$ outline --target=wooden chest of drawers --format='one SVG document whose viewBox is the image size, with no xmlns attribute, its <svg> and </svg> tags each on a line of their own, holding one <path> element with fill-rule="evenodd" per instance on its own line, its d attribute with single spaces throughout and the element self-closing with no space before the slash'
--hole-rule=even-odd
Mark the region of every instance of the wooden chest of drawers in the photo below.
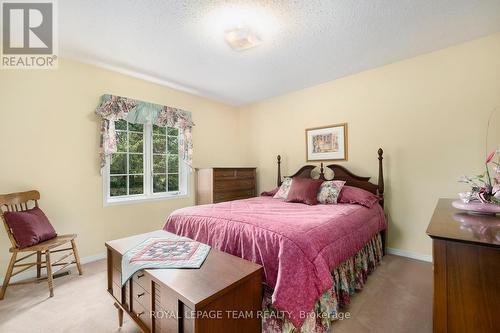
<svg viewBox="0 0 500 333">
<path fill-rule="evenodd" d="M 205 168 L 203 169 L 196 169 L 197 173 L 196 199 L 196 204 L 204 204 L 215 203 L 233 200 L 249 198 L 256 196 L 256 168 Z"/>
<path fill-rule="evenodd" d="M 261 320 L 260 315 L 262 300 L 262 267 L 246 260 L 212 249 L 200 269 L 156 269 L 139 271 L 121 288 L 121 258 L 123 253 L 147 239 L 164 235 L 164 230 L 148 233 L 112 241 L 106 243 L 108 266 L 108 291 L 115 300 L 115 305 L 118 309 L 119 323 L 121 327 L 124 312 L 128 313 L 135 323 L 146 333 L 184 333 L 233 332 L 254 333 L 261 332 Z"/>
<path fill-rule="evenodd" d="M 426 233 L 433 239 L 433 263 L 434 281 L 433 304 L 433 332 L 438 333 L 452 332 L 457 333 L 488 333 L 499 332 L 500 326 L 500 279 L 500 216 L 489 216 L 473 215 L 457 210 L 451 206 L 452 199 L 440 199 Z"/>
</svg>

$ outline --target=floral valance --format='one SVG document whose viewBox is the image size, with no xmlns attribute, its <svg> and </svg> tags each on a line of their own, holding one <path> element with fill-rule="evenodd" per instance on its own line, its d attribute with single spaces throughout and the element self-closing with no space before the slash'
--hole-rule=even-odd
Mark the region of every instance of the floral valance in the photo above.
<svg viewBox="0 0 500 333">
<path fill-rule="evenodd" d="M 191 113 L 180 109 L 132 99 L 124 97 L 106 94 L 101 97 L 101 102 L 96 110 L 96 114 L 101 117 L 102 121 L 101 128 L 101 167 L 105 167 L 106 158 L 117 151 L 115 125 L 115 121 L 120 120 L 125 120 L 130 123 L 149 124 L 172 127 L 180 129 L 179 146 L 179 154 L 184 162 L 191 167 L 193 148 L 191 130 L 194 125 L 191 118 Z"/>
</svg>

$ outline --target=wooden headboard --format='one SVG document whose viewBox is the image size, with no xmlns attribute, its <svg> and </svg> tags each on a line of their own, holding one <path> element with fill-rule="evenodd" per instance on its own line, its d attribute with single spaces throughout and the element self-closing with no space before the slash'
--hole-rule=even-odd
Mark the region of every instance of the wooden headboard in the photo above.
<svg viewBox="0 0 500 333">
<path fill-rule="evenodd" d="M 324 171 L 325 171 L 323 163 L 320 164 L 319 169 L 319 178 L 325 180 L 340 180 L 345 181 L 347 185 L 360 188 L 368 191 L 379 196 L 381 205 L 383 208 L 384 200 L 384 188 L 383 165 L 382 161 L 383 159 L 383 148 L 378 148 L 378 167 L 379 171 L 378 184 L 374 184 L 369 181 L 371 177 L 364 177 L 356 175 L 343 166 L 336 164 L 327 165 L 326 167 L 332 171 L 334 176 L 333 179 L 326 179 Z M 289 177 L 294 178 L 313 178 L 312 171 L 317 168 L 317 166 L 311 165 L 305 165 L 292 175 Z M 281 169 L 281 157 L 279 154 L 277 157 L 278 170 L 277 177 L 277 185 L 280 186 L 282 182 Z"/>
</svg>

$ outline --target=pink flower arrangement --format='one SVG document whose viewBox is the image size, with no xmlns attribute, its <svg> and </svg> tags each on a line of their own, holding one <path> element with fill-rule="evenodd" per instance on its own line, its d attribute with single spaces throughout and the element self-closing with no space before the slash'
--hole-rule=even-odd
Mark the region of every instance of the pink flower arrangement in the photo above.
<svg viewBox="0 0 500 333">
<path fill-rule="evenodd" d="M 471 187 L 471 192 L 464 192 L 459 194 L 463 202 L 478 201 L 485 203 L 491 203 L 500 205 L 500 148 L 491 152 L 487 157 L 485 163 L 485 167 L 486 171 L 482 174 L 474 177 L 462 176 L 458 182 L 468 183 Z M 493 167 L 494 173 L 491 177 L 490 168 L 491 164 Z M 498 155 L 497 162 L 493 159 Z"/>
</svg>

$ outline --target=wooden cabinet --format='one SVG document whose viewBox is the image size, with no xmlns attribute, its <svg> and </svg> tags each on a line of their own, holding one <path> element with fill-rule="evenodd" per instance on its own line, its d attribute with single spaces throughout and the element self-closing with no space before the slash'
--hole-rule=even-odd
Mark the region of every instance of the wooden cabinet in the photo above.
<svg viewBox="0 0 500 333">
<path fill-rule="evenodd" d="M 433 239 L 433 263 L 434 281 L 433 304 L 433 332 L 469 332 L 473 333 L 494 332 L 500 332 L 500 317 L 498 312 L 500 307 L 500 216 L 489 216 L 473 215 L 454 209 L 451 205 L 451 199 L 440 199 L 427 230 L 427 234 Z"/>
<path fill-rule="evenodd" d="M 246 260 L 212 249 L 200 269 L 162 269 L 142 270 L 134 274 L 125 285 L 121 288 L 121 256 L 129 249 L 152 237 L 162 237 L 166 231 L 156 231 L 149 233 L 112 241 L 106 243 L 108 257 L 108 291 L 114 299 L 121 325 L 124 312 L 128 313 L 135 323 L 146 333 L 206 333 L 227 332 L 260 333 L 261 329 L 262 283 L 262 267 Z"/>
<path fill-rule="evenodd" d="M 202 169 L 196 169 L 196 204 L 204 204 L 215 203 L 233 200 L 249 198 L 256 196 L 256 168 L 204 168 Z"/>
</svg>

